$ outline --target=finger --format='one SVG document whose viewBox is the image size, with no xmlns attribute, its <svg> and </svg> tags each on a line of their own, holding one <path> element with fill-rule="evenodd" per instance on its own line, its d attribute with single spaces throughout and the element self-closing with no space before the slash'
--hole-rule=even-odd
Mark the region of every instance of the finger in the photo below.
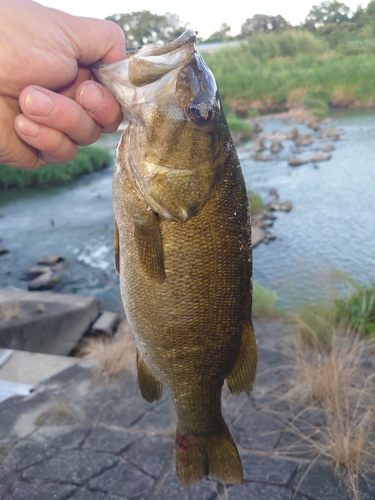
<svg viewBox="0 0 375 500">
<path fill-rule="evenodd" d="M 91 118 L 103 128 L 102 133 L 110 133 L 116 131 L 122 120 L 122 114 L 120 106 L 112 94 L 107 89 L 97 82 L 91 81 L 86 81 L 76 89 L 75 99 L 87 112 Z"/>
<path fill-rule="evenodd" d="M 58 93 L 62 95 L 66 96 L 72 99 L 74 99 L 75 94 L 77 87 L 84 82 L 91 79 L 93 75 L 90 68 L 79 65 L 78 72 L 75 78 L 69 84 L 62 88 L 58 89 Z"/>
<path fill-rule="evenodd" d="M 76 101 L 67 97 L 40 87 L 34 86 L 29 86 L 21 92 L 19 100 L 20 106 L 22 111 L 31 121 L 63 133 L 74 142 L 80 145 L 85 145 L 93 143 L 99 138 L 102 129 L 85 111 Z M 34 146 L 43 151 L 43 147 Z"/>
<path fill-rule="evenodd" d="M 0 96 L 0 164 L 4 164 L 8 166 L 26 169 L 32 169 L 36 166 L 38 154 L 36 150 L 24 142 L 16 133 L 14 127 L 14 120 L 20 111 L 17 99 Z"/>
<path fill-rule="evenodd" d="M 47 163 L 63 163 L 72 159 L 76 156 L 78 149 L 77 144 L 71 140 L 64 134 L 57 130 L 35 122 L 31 120 L 26 116 L 21 114 L 16 117 L 14 126 L 20 138 L 32 147 L 39 151 L 38 157 L 33 167 L 34 168 Z"/>
</svg>

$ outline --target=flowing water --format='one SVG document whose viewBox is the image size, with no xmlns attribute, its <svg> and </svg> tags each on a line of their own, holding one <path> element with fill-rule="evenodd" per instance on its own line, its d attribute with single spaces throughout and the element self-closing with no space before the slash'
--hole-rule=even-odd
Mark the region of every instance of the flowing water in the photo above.
<svg viewBox="0 0 375 500">
<path fill-rule="evenodd" d="M 270 199 L 269 188 L 278 188 L 281 200 L 289 199 L 294 204 L 291 213 L 278 212 L 272 230 L 277 239 L 267 245 L 261 244 L 254 249 L 254 278 L 278 293 L 280 306 L 285 307 L 326 293 L 329 272 L 334 269 L 344 272 L 363 284 L 375 279 L 375 112 L 358 110 L 335 112 L 333 126 L 344 131 L 340 141 L 332 143 L 335 147 L 330 161 L 293 168 L 288 166 L 287 159 L 293 146 L 291 141 L 285 143 L 286 148 L 269 162 L 257 162 L 250 159 L 250 150 L 242 150 L 239 155 L 248 187 L 260 193 L 266 202 Z M 39 256 L 50 254 L 61 254 L 66 260 L 62 281 L 58 288 L 59 292 L 91 294 L 98 296 L 105 307 L 121 309 L 118 290 L 118 279 L 113 267 L 112 168 L 81 177 L 72 184 L 63 187 L 0 192 L 0 231 L 1 245 L 10 249 L 12 253 L 0 257 L 0 286 L 27 288 L 27 282 L 22 280 L 27 269 L 35 264 Z M 292 125 L 280 120 L 267 120 L 263 123 L 266 133 L 275 130 L 289 131 Z M 99 144 L 113 150 L 121 133 L 100 138 Z M 312 156 L 312 151 L 329 143 L 314 143 L 308 148 L 303 148 L 303 156 Z M 300 126 L 301 133 L 309 131 Z"/>
</svg>

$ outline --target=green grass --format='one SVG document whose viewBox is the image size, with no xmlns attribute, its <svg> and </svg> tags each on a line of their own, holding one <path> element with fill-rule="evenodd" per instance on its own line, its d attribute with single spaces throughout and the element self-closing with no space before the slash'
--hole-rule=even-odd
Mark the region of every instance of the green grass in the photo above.
<svg viewBox="0 0 375 500">
<path fill-rule="evenodd" d="M 375 339 L 375 283 L 365 285 L 361 285 L 347 276 L 339 273 L 333 273 L 330 278 L 336 281 L 336 283 L 341 282 L 352 287 L 350 292 L 344 297 L 338 297 L 333 290 L 330 300 L 318 301 L 308 303 L 296 313 L 298 328 L 301 339 L 306 343 L 310 345 L 317 343 L 323 346 L 330 347 L 332 340 L 332 334 L 335 330 L 342 331 L 352 331 L 358 334 Z"/>
<path fill-rule="evenodd" d="M 264 317 L 275 316 L 277 312 L 276 306 L 277 298 L 277 294 L 273 291 L 267 288 L 263 287 L 259 282 L 253 281 L 253 298 L 252 313 L 253 317 Z"/>
<path fill-rule="evenodd" d="M 251 212 L 254 215 L 261 213 L 262 211 L 265 207 L 261 197 L 259 194 L 253 191 L 248 191 L 248 199 L 250 204 Z"/>
<path fill-rule="evenodd" d="M 346 321 L 352 329 L 366 336 L 375 337 L 375 283 L 365 286 L 361 286 L 355 283 L 355 291 L 346 299 L 338 298 L 335 302 L 337 318 L 338 321 Z"/>
<path fill-rule="evenodd" d="M 61 164 L 52 164 L 43 166 L 35 170 L 23 170 L 0 165 L 0 189 L 21 188 L 36 186 L 49 186 L 68 183 L 76 177 L 85 173 L 89 173 L 107 166 L 111 164 L 112 160 L 111 154 L 106 150 L 100 147 L 94 146 L 79 147 L 77 156 L 71 161 Z"/>
<path fill-rule="evenodd" d="M 228 126 L 231 132 L 236 132 L 240 134 L 244 138 L 251 138 L 253 133 L 252 128 L 247 122 L 237 117 L 232 113 L 228 112 L 226 116 L 227 120 Z"/>
<path fill-rule="evenodd" d="M 204 58 L 216 77 L 223 101 L 234 110 L 236 102 L 245 103 L 258 102 L 258 106 L 252 106 L 264 112 L 282 107 L 286 109 L 297 103 L 291 103 L 291 96 L 299 92 L 299 104 L 306 100 L 307 105 L 314 109 L 327 109 L 328 105 L 347 102 L 365 105 L 375 101 L 375 54 L 360 52 L 350 56 L 339 51 L 332 51 L 324 40 L 304 31 L 291 30 L 281 34 L 262 34 L 250 37 L 238 47 L 228 47 L 216 52 L 204 54 Z M 368 43 L 366 47 L 373 46 Z"/>
</svg>

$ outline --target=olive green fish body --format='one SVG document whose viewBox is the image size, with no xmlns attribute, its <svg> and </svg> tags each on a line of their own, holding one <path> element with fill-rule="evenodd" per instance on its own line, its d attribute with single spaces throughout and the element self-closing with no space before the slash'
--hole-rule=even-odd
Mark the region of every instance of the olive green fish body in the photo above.
<svg viewBox="0 0 375 500">
<path fill-rule="evenodd" d="M 244 391 L 250 394 L 256 370 L 256 347 L 251 321 L 251 275 L 252 271 L 250 217 L 245 185 L 239 163 L 210 73 L 188 46 L 194 36 L 188 31 L 187 42 L 176 48 L 186 52 L 172 80 L 180 93 L 170 90 L 171 109 L 159 114 L 159 106 L 137 113 L 138 121 L 133 117 L 118 146 L 114 175 L 115 250 L 125 311 L 137 342 L 138 379 L 142 395 L 149 401 L 160 399 L 164 382 L 175 404 L 178 420 L 176 435 L 177 474 L 185 485 L 193 484 L 209 474 L 228 482 L 238 483 L 242 482 L 242 469 L 237 450 L 221 414 L 221 391 L 225 379 L 234 395 Z M 133 72 L 133 83 L 154 85 L 152 77 Z M 190 89 L 187 97 L 184 86 Z"/>
</svg>

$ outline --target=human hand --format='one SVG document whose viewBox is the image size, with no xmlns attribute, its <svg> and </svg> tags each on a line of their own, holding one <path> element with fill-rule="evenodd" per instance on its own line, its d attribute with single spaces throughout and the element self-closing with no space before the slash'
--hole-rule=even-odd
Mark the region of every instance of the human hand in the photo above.
<svg viewBox="0 0 375 500">
<path fill-rule="evenodd" d="M 0 162 L 10 166 L 31 169 L 49 163 L 61 163 L 72 159 L 77 153 L 78 145 L 85 145 L 95 142 L 102 132 L 111 132 L 116 130 L 122 118 L 120 107 L 111 93 L 94 79 L 89 67 L 95 61 L 114 62 L 126 58 L 124 37 L 120 27 L 109 21 L 71 16 L 58 10 L 47 8 L 29 0 L 0 0 Z"/>
</svg>

